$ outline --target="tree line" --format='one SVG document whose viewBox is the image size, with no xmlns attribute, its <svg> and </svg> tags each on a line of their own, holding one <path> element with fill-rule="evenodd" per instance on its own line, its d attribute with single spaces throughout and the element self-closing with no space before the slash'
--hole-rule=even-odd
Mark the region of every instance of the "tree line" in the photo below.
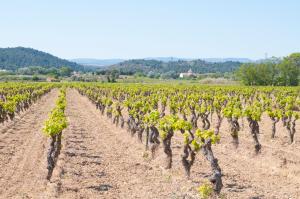
<svg viewBox="0 0 300 199">
<path fill-rule="evenodd" d="M 172 77 L 170 78 L 178 77 L 180 73 L 187 72 L 190 68 L 195 73 L 215 73 L 220 72 L 218 73 L 232 72 L 239 68 L 242 64 L 239 62 L 228 61 L 224 62 L 207 62 L 199 59 L 195 60 L 188 61 L 182 60 L 166 62 L 155 60 L 136 59 L 132 60 L 125 61 L 115 65 L 110 66 L 105 70 L 118 70 L 121 75 L 133 75 L 137 73 L 140 73 L 146 76 L 157 76 L 166 75 Z"/>
<path fill-rule="evenodd" d="M 236 76 L 243 84 L 248 85 L 261 85 L 284 86 L 295 86 L 299 85 L 300 69 L 300 53 L 294 53 L 282 59 L 274 58 L 269 59 L 261 63 L 247 63 L 242 65 L 236 72 Z"/>
</svg>

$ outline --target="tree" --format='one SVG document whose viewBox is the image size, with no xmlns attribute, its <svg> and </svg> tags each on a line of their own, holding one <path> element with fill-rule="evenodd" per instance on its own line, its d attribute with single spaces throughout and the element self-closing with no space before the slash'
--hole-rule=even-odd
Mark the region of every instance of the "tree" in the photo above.
<svg viewBox="0 0 300 199">
<path fill-rule="evenodd" d="M 299 84 L 300 66 L 300 53 L 294 53 L 286 57 L 282 60 L 277 59 L 273 58 L 266 61 L 262 63 L 250 63 L 244 64 L 237 70 L 236 75 L 241 82 L 246 85 L 267 85 L 290 86 L 296 86 Z"/>
<path fill-rule="evenodd" d="M 300 53 L 294 53 L 289 56 L 284 58 L 284 59 L 279 65 L 280 72 L 279 73 L 280 85 L 287 86 L 296 86 L 299 84 L 300 66 Z"/>
<path fill-rule="evenodd" d="M 67 76 L 67 77 L 71 76 L 72 70 L 71 68 L 64 66 L 60 68 L 59 72 L 61 76 Z"/>
<path fill-rule="evenodd" d="M 39 81 L 39 77 L 35 75 L 32 77 L 33 82 L 34 81 Z"/>
<path fill-rule="evenodd" d="M 267 63 L 262 63 L 257 65 L 256 72 L 255 86 L 256 85 L 272 85 L 277 84 L 274 82 L 276 82 L 275 78 L 276 76 L 277 68 L 276 64 L 269 62 L 265 62 Z"/>
<path fill-rule="evenodd" d="M 241 80 L 243 84 L 248 85 L 255 85 L 256 74 L 255 65 L 256 64 L 248 63 L 247 64 L 243 64 L 239 69 L 236 74 L 238 78 L 239 79 Z"/>
<path fill-rule="evenodd" d="M 114 69 L 112 70 L 106 71 L 106 77 L 108 82 L 116 82 L 116 79 L 120 78 L 119 77 L 119 71 Z"/>
<path fill-rule="evenodd" d="M 168 72 L 161 74 L 161 78 L 164 79 L 174 79 L 178 78 L 178 73 L 177 75 L 175 71 L 168 71 Z"/>
</svg>

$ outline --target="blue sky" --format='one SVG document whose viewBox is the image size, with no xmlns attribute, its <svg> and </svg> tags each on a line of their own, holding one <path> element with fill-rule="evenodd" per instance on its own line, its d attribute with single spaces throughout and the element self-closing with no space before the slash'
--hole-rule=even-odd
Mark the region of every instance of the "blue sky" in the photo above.
<svg viewBox="0 0 300 199">
<path fill-rule="evenodd" d="M 29 0 L 23 1 L 17 0 L 0 1 L 0 47 L 9 47 L 22 46 L 34 48 L 48 52 L 63 58 L 124 58 L 161 57 L 168 56 L 192 58 L 229 57 L 263 58 L 266 52 L 270 56 L 285 56 L 291 53 L 300 51 L 300 1 L 296 0 L 188 0 L 71 0 Z"/>
</svg>

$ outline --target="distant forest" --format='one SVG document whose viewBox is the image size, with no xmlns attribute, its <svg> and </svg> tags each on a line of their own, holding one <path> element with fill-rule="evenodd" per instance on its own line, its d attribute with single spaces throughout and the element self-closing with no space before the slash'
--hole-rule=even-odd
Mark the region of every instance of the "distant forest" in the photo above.
<svg viewBox="0 0 300 199">
<path fill-rule="evenodd" d="M 115 65 L 110 66 L 105 70 L 116 70 L 125 75 L 131 75 L 137 73 L 143 73 L 145 76 L 149 73 L 159 74 L 168 73 L 173 73 L 177 75 L 180 73 L 187 72 L 190 68 L 195 73 L 219 73 L 232 72 L 239 68 L 243 63 L 230 61 L 224 62 L 213 63 L 204 61 L 199 59 L 197 60 L 187 61 L 181 60 L 175 61 L 165 62 L 154 60 L 137 59 L 135 60 L 131 60 L 125 61 Z"/>
<path fill-rule="evenodd" d="M 79 64 L 62 59 L 59 58 L 47 53 L 33 49 L 29 48 L 19 47 L 15 47 L 17 48 L 0 48 L 0 68 L 3 69 L 15 71 L 16 69 L 32 66 L 37 66 L 51 68 L 49 67 L 59 68 L 64 66 L 76 71 L 81 70 L 83 70 L 83 66 L 79 65 Z"/>
</svg>

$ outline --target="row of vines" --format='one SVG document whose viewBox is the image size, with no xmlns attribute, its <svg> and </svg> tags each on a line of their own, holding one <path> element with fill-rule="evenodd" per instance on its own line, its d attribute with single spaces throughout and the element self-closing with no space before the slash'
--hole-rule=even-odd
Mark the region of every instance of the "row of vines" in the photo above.
<svg viewBox="0 0 300 199">
<path fill-rule="evenodd" d="M 66 97 L 66 87 L 62 87 L 59 94 L 55 107 L 51 112 L 48 119 L 45 121 L 45 125 L 44 126 L 43 131 L 46 136 L 50 138 L 50 142 L 47 155 L 47 166 L 48 172 L 47 179 L 50 180 L 53 170 L 55 166 L 62 147 L 62 134 L 63 130 L 67 127 L 67 119 L 65 115 L 65 109 L 67 104 Z"/>
<path fill-rule="evenodd" d="M 21 112 L 26 110 L 42 96 L 49 92 L 54 86 L 54 84 L 40 83 L 2 83 L 4 84 L 0 84 L 0 123 L 3 123 L 7 121 L 15 119 L 15 115 L 20 113 Z"/>
<path fill-rule="evenodd" d="M 50 138 L 50 144 L 47 156 L 47 166 L 48 172 L 47 179 L 50 179 L 56 162 L 61 149 L 62 132 L 67 126 L 67 120 L 65 116 L 64 111 L 66 107 L 66 87 L 60 84 L 46 83 L 20 83 L 13 82 L 7 83 L 0 84 L 0 123 L 11 121 L 15 118 L 15 116 L 25 111 L 33 104 L 44 95 L 50 92 L 54 88 L 61 88 L 58 99 L 57 99 L 55 108 L 51 112 L 48 119 L 45 122 L 43 130 L 44 134 Z"/>
<path fill-rule="evenodd" d="M 232 138 L 232 142 L 235 147 L 239 147 L 239 134 L 241 127 L 241 123 L 247 122 L 249 126 L 251 136 L 253 139 L 255 153 L 259 153 L 262 147 L 259 140 L 260 127 L 259 122 L 264 114 L 268 116 L 272 122 L 272 127 L 270 127 L 270 139 L 274 139 L 276 134 L 276 125 L 281 120 L 286 130 L 289 138 L 289 142 L 293 144 L 296 131 L 296 122 L 299 118 L 299 111 L 300 103 L 299 88 L 243 87 L 230 86 L 226 87 L 196 86 L 151 85 L 131 84 L 127 85 L 95 84 L 72 84 L 81 94 L 86 96 L 94 103 L 101 113 L 111 119 L 114 124 L 122 128 L 126 127 L 128 132 L 132 135 L 137 135 L 138 139 L 145 144 L 145 149 L 151 151 L 153 158 L 159 146 L 162 145 L 166 156 L 166 169 L 172 168 L 172 150 L 171 145 L 173 136 L 177 133 L 182 136 L 182 163 L 187 177 L 190 177 L 190 172 L 195 160 L 196 155 L 201 152 L 209 162 L 211 166 L 212 174 L 209 180 L 212 184 L 213 189 L 216 193 L 220 193 L 222 186 L 222 173 L 218 161 L 213 152 L 212 146 L 220 142 L 220 128 L 224 119 L 226 119 L 230 125 L 230 134 Z M 213 123 L 213 117 L 217 120 Z"/>
<path fill-rule="evenodd" d="M 50 179 L 61 148 L 62 130 L 67 127 L 67 121 L 65 116 L 64 111 L 66 107 L 66 87 L 60 84 L 46 83 L 20 83 L 12 82 L 10 83 L 6 83 L 0 84 L 0 123 L 2 123 L 13 120 L 17 114 L 25 111 L 33 104 L 44 95 L 50 92 L 51 89 L 61 87 L 58 99 L 57 99 L 55 108 L 51 112 L 48 119 L 45 123 L 43 130 L 44 134 L 50 138 L 50 144 L 47 156 L 47 165 L 48 173 L 47 178 Z"/>
</svg>

